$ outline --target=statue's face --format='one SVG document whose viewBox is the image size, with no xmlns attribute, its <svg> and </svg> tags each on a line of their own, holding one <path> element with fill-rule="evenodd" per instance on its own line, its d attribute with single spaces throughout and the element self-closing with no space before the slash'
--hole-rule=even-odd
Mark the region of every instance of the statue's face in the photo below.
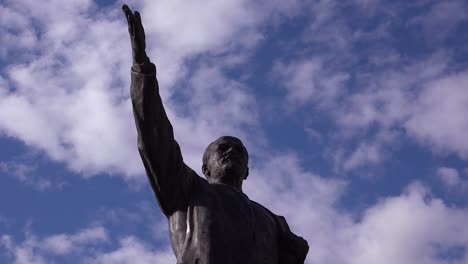
<svg viewBox="0 0 468 264">
<path fill-rule="evenodd" d="M 247 178 L 248 172 L 248 155 L 246 149 L 242 143 L 238 138 L 228 136 L 224 136 L 211 143 L 207 149 L 205 155 L 207 158 L 204 162 L 203 171 L 210 182 L 222 183 L 238 186 L 243 180 Z"/>
</svg>

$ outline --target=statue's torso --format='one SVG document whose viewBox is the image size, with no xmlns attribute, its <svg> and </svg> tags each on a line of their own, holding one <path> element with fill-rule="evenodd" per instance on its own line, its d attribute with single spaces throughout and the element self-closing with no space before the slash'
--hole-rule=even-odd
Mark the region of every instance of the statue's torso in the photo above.
<svg viewBox="0 0 468 264">
<path fill-rule="evenodd" d="M 171 242 L 179 263 L 188 264 L 196 263 L 201 264 L 216 264 L 220 263 L 229 264 L 278 264 L 278 233 L 274 217 L 267 210 L 254 202 L 251 202 L 247 196 L 233 187 L 221 184 L 209 184 L 204 180 L 200 179 L 194 186 L 187 209 L 177 211 L 169 217 Z"/>
</svg>

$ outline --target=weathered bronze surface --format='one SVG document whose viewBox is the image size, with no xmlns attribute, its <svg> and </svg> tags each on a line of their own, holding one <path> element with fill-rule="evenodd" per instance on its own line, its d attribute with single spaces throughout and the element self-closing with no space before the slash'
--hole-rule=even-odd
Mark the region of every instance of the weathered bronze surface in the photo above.
<svg viewBox="0 0 468 264">
<path fill-rule="evenodd" d="M 261 205 L 249 199 L 242 191 L 242 184 L 249 174 L 248 165 L 248 152 L 240 140 L 230 136 L 221 137 L 208 146 L 203 157 L 202 171 L 207 180 L 200 177 L 184 163 L 179 146 L 174 138 L 172 126 L 166 115 L 160 96 L 155 66 L 150 61 L 145 52 L 145 35 L 139 12 L 132 12 L 128 6 L 124 5 L 123 10 L 127 18 L 133 54 L 133 64 L 131 72 L 131 95 L 134 116 L 138 133 L 138 147 L 150 183 L 162 211 L 168 220 L 171 244 L 179 264 L 293 264 L 304 263 L 309 247 L 305 240 L 291 232 L 284 218 L 276 215 Z"/>
</svg>

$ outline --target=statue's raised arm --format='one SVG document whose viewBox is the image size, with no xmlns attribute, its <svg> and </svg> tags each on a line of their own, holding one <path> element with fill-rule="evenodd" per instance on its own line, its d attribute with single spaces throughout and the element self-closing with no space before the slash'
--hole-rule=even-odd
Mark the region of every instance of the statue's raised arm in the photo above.
<svg viewBox="0 0 468 264">
<path fill-rule="evenodd" d="M 184 164 L 180 149 L 174 138 L 172 126 L 166 115 L 159 93 L 159 88 L 156 76 L 156 68 L 146 55 L 145 33 L 141 21 L 139 12 L 132 12 L 126 4 L 122 8 L 127 18 L 133 57 L 133 64 L 131 72 L 131 97 L 138 136 L 138 148 L 146 170 L 147 175 L 163 213 L 168 217 L 176 211 L 184 209 L 187 205 L 187 198 L 195 173 Z"/>
</svg>

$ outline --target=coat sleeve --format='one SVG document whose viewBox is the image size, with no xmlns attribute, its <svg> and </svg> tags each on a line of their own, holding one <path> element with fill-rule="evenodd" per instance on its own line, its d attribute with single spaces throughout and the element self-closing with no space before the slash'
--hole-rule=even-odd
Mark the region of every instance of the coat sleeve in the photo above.
<svg viewBox="0 0 468 264">
<path fill-rule="evenodd" d="M 158 82 L 156 78 L 156 70 L 154 65 L 148 61 L 143 65 L 133 65 L 131 73 L 131 97 L 134 115 L 138 136 L 138 149 L 141 157 L 150 183 L 160 207 L 164 214 L 168 217 L 176 211 L 186 209 L 193 182 L 198 176 L 184 163 L 179 146 L 174 137 L 172 125 L 168 119 L 159 94 L 159 89 Z"/>
<path fill-rule="evenodd" d="M 279 248 L 280 246 L 279 253 L 280 263 L 287 264 L 304 264 L 309 250 L 309 246 L 307 241 L 303 238 L 293 233 L 290 229 L 288 224 L 283 216 L 275 216 L 279 231 L 280 235 Z"/>
</svg>

